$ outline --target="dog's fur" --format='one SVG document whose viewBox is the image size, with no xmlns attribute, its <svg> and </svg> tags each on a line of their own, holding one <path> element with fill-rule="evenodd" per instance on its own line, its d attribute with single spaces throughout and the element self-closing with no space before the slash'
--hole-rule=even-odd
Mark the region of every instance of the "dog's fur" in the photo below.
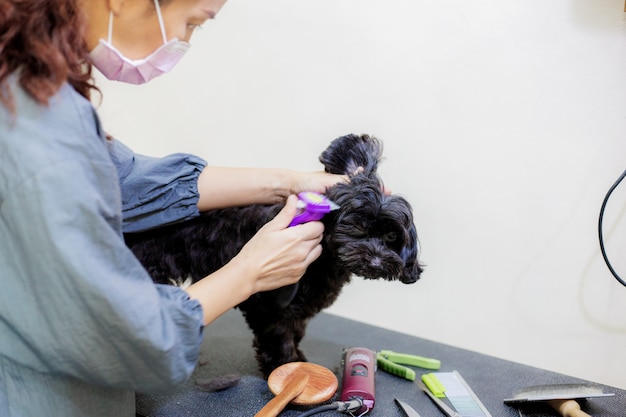
<svg viewBox="0 0 626 417">
<path fill-rule="evenodd" d="M 254 345 L 261 370 L 266 378 L 274 368 L 288 362 L 307 360 L 298 346 L 305 333 L 306 325 L 310 319 L 336 300 L 343 286 L 355 275 L 368 279 L 398 280 L 406 284 L 415 283 L 423 270 L 418 261 L 418 242 L 410 204 L 399 195 L 386 195 L 376 169 L 382 156 L 382 145 L 376 138 L 365 135 L 349 135 L 335 139 L 319 158 L 327 172 L 349 175 L 350 183 L 340 183 L 328 189 L 326 195 L 341 207 L 322 218 L 325 227 L 322 255 L 311 264 L 297 286 L 295 295 L 288 305 L 281 305 L 277 300 L 284 300 L 289 288 L 255 294 L 238 306 L 255 336 Z M 224 266 L 260 228 L 277 214 L 282 204 L 270 205 L 255 205 L 209 211 L 190 221 L 142 233 L 125 235 L 127 243 L 157 283 L 169 283 L 191 277 L 194 282 Z"/>
</svg>

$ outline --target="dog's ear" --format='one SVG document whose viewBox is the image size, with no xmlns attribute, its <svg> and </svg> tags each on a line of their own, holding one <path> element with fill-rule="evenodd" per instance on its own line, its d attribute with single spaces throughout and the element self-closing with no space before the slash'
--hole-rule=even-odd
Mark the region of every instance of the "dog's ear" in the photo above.
<svg viewBox="0 0 626 417">
<path fill-rule="evenodd" d="M 423 270 L 418 260 L 419 245 L 415 226 L 412 224 L 408 231 L 408 239 L 401 251 L 400 255 L 404 263 L 404 270 L 401 278 L 401 282 L 408 284 L 416 282 L 420 277 L 420 275 Z"/>
<path fill-rule="evenodd" d="M 363 174 L 369 178 L 376 173 L 378 164 L 382 157 L 382 144 L 379 140 L 372 136 L 366 135 L 358 135 L 350 134 L 333 140 L 329 146 L 320 156 L 319 160 L 324 165 L 326 172 L 337 174 L 343 174 L 352 177 L 358 174 Z"/>
</svg>

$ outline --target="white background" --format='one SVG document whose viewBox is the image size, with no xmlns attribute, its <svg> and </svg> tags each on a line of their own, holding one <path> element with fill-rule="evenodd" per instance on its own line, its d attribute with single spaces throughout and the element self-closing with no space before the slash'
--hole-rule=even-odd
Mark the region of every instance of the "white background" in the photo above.
<svg viewBox="0 0 626 417">
<path fill-rule="evenodd" d="M 333 138 L 349 133 L 369 133 L 384 140 L 386 158 L 380 169 L 387 186 L 412 201 L 426 268 L 422 280 L 412 286 L 355 279 L 329 312 L 422 337 L 626 389 L 626 290 L 613 279 L 601 258 L 597 236 L 597 218 L 604 194 L 626 167 L 626 15 L 623 0 L 230 0 L 219 15 L 194 36 L 189 54 L 172 73 L 140 87 L 98 80 L 104 96 L 98 107 L 106 129 L 138 152 L 157 156 L 179 151 L 197 153 L 214 165 L 283 167 L 306 170 L 321 169 L 316 157 Z M 626 183 L 615 191 L 607 210 L 605 230 L 608 251 L 616 269 L 626 276 Z"/>
</svg>

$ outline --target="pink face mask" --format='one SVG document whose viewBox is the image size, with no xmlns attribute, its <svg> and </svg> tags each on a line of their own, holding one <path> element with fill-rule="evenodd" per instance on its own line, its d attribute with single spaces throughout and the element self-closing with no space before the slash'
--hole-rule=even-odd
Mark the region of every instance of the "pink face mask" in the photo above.
<svg viewBox="0 0 626 417">
<path fill-rule="evenodd" d="M 163 40 L 163 44 L 155 51 L 144 59 L 132 60 L 126 57 L 111 44 L 113 21 L 113 14 L 111 10 L 109 18 L 108 41 L 101 39 L 98 44 L 90 53 L 90 58 L 94 66 L 109 79 L 134 84 L 143 84 L 156 77 L 170 71 L 181 59 L 190 47 L 189 43 L 174 38 L 168 42 L 166 36 L 162 17 L 158 0 L 154 0 Z"/>
</svg>

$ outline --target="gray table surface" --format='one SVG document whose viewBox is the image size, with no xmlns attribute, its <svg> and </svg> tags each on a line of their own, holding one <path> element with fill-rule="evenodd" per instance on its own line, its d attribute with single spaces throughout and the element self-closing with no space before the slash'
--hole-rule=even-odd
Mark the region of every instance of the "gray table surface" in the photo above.
<svg viewBox="0 0 626 417">
<path fill-rule="evenodd" d="M 309 323 L 302 347 L 309 361 L 328 367 L 337 375 L 341 385 L 340 370 L 341 354 L 345 347 L 366 347 L 373 350 L 386 349 L 435 358 L 441 361 L 441 371 L 458 371 L 494 417 L 545 417 L 558 416 L 554 411 L 542 404 L 513 408 L 503 403 L 503 399 L 511 397 L 514 392 L 524 387 L 533 385 L 590 382 L 564 375 L 527 366 L 350 320 L 322 312 Z M 205 338 L 197 368 L 189 382 L 179 391 L 161 395 L 137 394 L 137 413 L 149 417 L 231 417 L 254 416 L 273 396 L 258 370 L 252 347 L 252 334 L 238 310 L 232 310 L 205 329 Z M 394 401 L 395 397 L 409 403 L 422 417 L 442 417 L 442 413 L 414 383 L 388 374 L 379 370 L 376 374 L 376 406 L 368 415 L 375 417 L 405 417 Z M 584 410 L 594 417 L 626 417 L 626 391 L 600 384 L 605 392 L 614 392 L 615 396 L 580 401 Z M 200 389 L 197 382 L 231 374 L 242 375 L 237 386 L 219 392 L 206 392 Z M 291 406 L 281 413 L 281 417 L 297 417 L 304 409 Z M 327 411 L 315 415 L 320 417 L 348 415 Z M 418 375 L 431 371 L 414 368 Z M 545 341 L 537 340 L 537 349 Z"/>
</svg>

